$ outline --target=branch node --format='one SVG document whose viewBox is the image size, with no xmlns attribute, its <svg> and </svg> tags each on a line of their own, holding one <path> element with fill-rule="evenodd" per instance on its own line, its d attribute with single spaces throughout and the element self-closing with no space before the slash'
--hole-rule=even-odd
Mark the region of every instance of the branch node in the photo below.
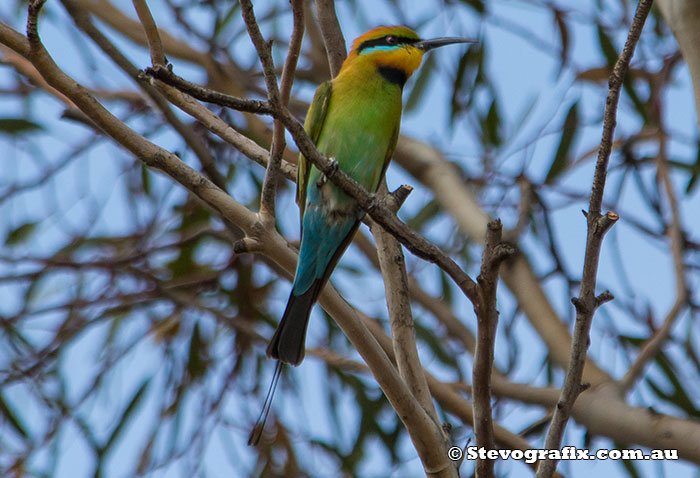
<svg viewBox="0 0 700 478">
<path fill-rule="evenodd" d="M 613 294 L 609 292 L 611 291 L 606 290 L 595 298 L 595 306 L 596 308 L 605 303 L 613 300 L 614 298 Z"/>
<path fill-rule="evenodd" d="M 615 224 L 619 218 L 618 214 L 614 212 L 607 212 L 606 214 L 598 217 L 595 222 L 594 234 L 601 237 Z"/>
<path fill-rule="evenodd" d="M 392 192 L 387 193 L 382 195 L 379 199 L 379 204 L 386 208 L 393 213 L 396 214 L 405 201 L 408 196 L 413 190 L 412 186 L 402 185 Z"/>
<path fill-rule="evenodd" d="M 411 193 L 413 191 L 413 187 L 409 185 L 402 185 L 388 195 L 392 199 L 387 206 L 395 213 L 399 210 L 405 201 Z"/>
<path fill-rule="evenodd" d="M 381 202 L 377 194 L 375 193 L 371 193 L 373 194 L 369 194 L 369 204 L 366 210 L 370 215 L 380 206 L 380 202 Z"/>
<path fill-rule="evenodd" d="M 487 225 L 487 244 L 490 238 L 492 239 L 496 239 L 496 242 L 500 241 L 500 238 L 502 230 L 502 223 L 499 217 L 495 219 L 490 221 L 489 221 Z"/>
<path fill-rule="evenodd" d="M 262 244 L 258 241 L 248 236 L 247 236 L 233 243 L 233 252 L 237 254 L 250 253 L 254 252 L 258 252 L 262 250 Z"/>
<path fill-rule="evenodd" d="M 494 251 L 494 255 L 493 259 L 496 264 L 499 264 L 514 254 L 515 254 L 516 250 L 512 244 L 505 242 L 500 242 L 496 247 Z"/>
<path fill-rule="evenodd" d="M 445 436 L 449 437 L 452 429 L 452 426 L 450 422 L 443 422 L 441 426 L 442 429 L 445 435 Z"/>
<path fill-rule="evenodd" d="M 571 301 L 575 308 L 578 314 L 585 314 L 587 308 L 584 302 L 584 301 L 577 297 L 573 297 L 572 296 Z"/>
</svg>

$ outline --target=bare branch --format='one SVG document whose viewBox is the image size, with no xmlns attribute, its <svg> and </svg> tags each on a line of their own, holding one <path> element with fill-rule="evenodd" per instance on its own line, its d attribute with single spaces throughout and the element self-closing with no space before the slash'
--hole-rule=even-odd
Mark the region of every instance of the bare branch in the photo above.
<svg viewBox="0 0 700 478">
<path fill-rule="evenodd" d="M 260 213 L 263 221 L 272 225 L 275 221 L 275 197 L 283 153 L 286 147 L 284 126 L 276 119 L 273 126 L 273 136 L 270 157 L 262 187 Z M 283 105 L 288 105 L 296 67 L 300 52 L 304 31 L 304 0 L 291 0 L 293 20 L 293 29 L 280 83 L 280 99 Z"/>
<path fill-rule="evenodd" d="M 582 280 L 579 296 L 574 302 L 576 309 L 576 319 L 570 360 L 562 390 L 545 443 L 545 449 L 560 449 L 563 433 L 577 397 L 582 391 L 581 380 L 589 342 L 589 334 L 594 312 L 602 301 L 596 299 L 595 292 L 598 264 L 603 237 L 607 231 L 618 219 L 618 215 L 610 212 L 605 215 L 600 215 L 602 203 L 608 163 L 611 152 L 617 109 L 622 83 L 652 4 L 652 0 L 640 0 L 623 50 L 615 65 L 609 81 L 610 87 L 605 110 L 603 132 L 599 154 L 594 175 L 587 218 L 588 230 Z M 556 461 L 547 459 L 538 466 L 537 478 L 549 478 L 555 473 Z"/>
<path fill-rule="evenodd" d="M 256 49 L 259 58 L 261 63 L 267 89 L 268 99 L 273 107 L 279 106 L 280 98 L 280 94 L 275 73 L 274 64 L 271 53 L 271 45 L 264 40 L 258 26 L 255 16 L 252 4 L 250 0 L 240 0 L 242 15 L 251 40 Z"/>
<path fill-rule="evenodd" d="M 494 350 L 498 318 L 498 312 L 496 308 L 496 296 L 499 266 L 506 257 L 515 253 L 513 248 L 501 242 L 502 230 L 501 220 L 495 220 L 488 223 L 486 238 L 486 246 L 483 253 L 480 274 L 478 280 L 479 299 L 475 306 L 478 327 L 472 379 L 473 389 L 474 429 L 476 440 L 476 446 L 488 450 L 495 449 L 491 400 L 491 379 L 493 372 Z M 475 470 L 477 478 L 489 478 L 494 476 L 494 469 L 495 461 L 487 459 L 477 459 Z"/>
<path fill-rule="evenodd" d="M 30 42 L 0 21 L 0 41 L 29 59 L 49 85 L 67 97 L 103 131 L 150 167 L 163 171 L 196 195 L 227 218 L 235 218 L 233 222 L 245 229 L 252 226 L 255 221 L 255 216 L 225 193 L 209 180 L 184 163 L 175 155 L 157 146 L 136 133 L 108 111 L 81 85 L 64 73 L 53 61 L 36 34 L 36 16 L 38 9 L 28 17 L 33 20 L 34 40 Z"/>
<path fill-rule="evenodd" d="M 438 380 L 426 369 L 425 376 L 433 396 L 446 411 L 460 418 L 462 422 L 474 425 L 474 420 L 473 410 L 471 404 L 455 391 L 454 387 Z M 390 359 L 395 360 L 392 341 L 384 332 L 380 325 L 363 314 L 359 313 L 368 329 Z M 494 429 L 495 441 L 505 447 L 524 450 L 531 448 L 527 441 L 519 436 L 497 425 Z M 435 449 L 433 443 L 438 442 L 434 439 L 429 441 L 430 449 L 425 451 L 421 456 L 429 456 L 428 453 L 433 452 L 439 464 L 440 458 L 444 458 L 445 454 Z M 447 426 L 443 423 L 443 429 Z"/>
<path fill-rule="evenodd" d="M 31 47 L 40 42 L 38 31 L 38 16 L 46 0 L 30 0 L 28 4 L 28 15 L 26 29 L 28 39 Z"/>
<path fill-rule="evenodd" d="M 161 81 L 152 79 L 155 84 L 168 100 L 174 105 L 197 120 L 213 133 L 233 146 L 246 156 L 266 168 L 269 160 L 269 152 L 249 138 L 236 130 L 226 122 L 186 93 Z M 296 182 L 296 166 L 283 160 L 280 170 L 284 177 L 292 182 Z"/>
<path fill-rule="evenodd" d="M 145 69 L 146 73 L 182 91 L 199 100 L 223 106 L 239 111 L 259 114 L 272 115 L 273 109 L 267 102 L 256 100 L 244 99 L 206 88 L 186 80 L 174 74 L 171 69 L 160 66 Z"/>
<path fill-rule="evenodd" d="M 464 187 L 464 182 L 458 170 L 434 148 L 418 141 L 402 136 L 399 140 L 394 159 L 412 175 L 422 183 L 429 187 L 439 202 L 454 218 L 460 230 L 474 241 L 483 242 L 489 218 L 468 189 Z M 518 252 L 501 268 L 500 273 L 504 283 L 517 299 L 519 306 L 544 342 L 554 362 L 564 368 L 568 362 L 571 345 L 571 336 L 565 324 L 556 313 L 542 287 L 538 278 L 524 253 Z M 584 370 L 584 379 L 595 384 L 613 381 L 611 377 L 588 357 Z"/>
<path fill-rule="evenodd" d="M 392 345 L 399 373 L 410 391 L 433 422 L 434 438 L 442 438 L 433 443 L 431 453 L 448 457 L 449 439 L 443 432 L 417 351 L 408 287 L 408 278 L 401 246 L 395 238 L 373 221 L 370 229 L 375 238 L 382 276 L 385 284 L 386 298 L 392 334 Z M 390 195 L 387 190 L 386 184 L 383 180 L 377 193 L 383 195 L 390 209 L 395 213 L 413 188 L 403 186 Z M 457 467 L 446 467 L 438 476 L 458 476 Z M 421 459 L 427 466 L 431 457 L 420 455 Z"/>
<path fill-rule="evenodd" d="M 344 37 L 335 10 L 334 0 L 315 0 L 319 26 L 322 34 L 330 68 L 332 78 L 337 75 L 347 55 Z"/>
<path fill-rule="evenodd" d="M 140 21 L 143 26 L 145 35 L 147 39 L 150 52 L 152 65 L 167 65 L 167 60 L 163 52 L 163 46 L 158 29 L 146 2 L 146 0 L 132 0 Z"/>
<path fill-rule="evenodd" d="M 377 244 L 377 251 L 381 270 L 385 285 L 387 305 L 392 333 L 392 342 L 399 373 L 416 398 L 434 421 L 438 428 L 440 424 L 428 388 L 418 354 L 415 338 L 415 333 L 408 289 L 408 277 L 405 265 L 405 260 L 400 244 L 374 221 L 371 226 L 371 230 Z M 393 195 L 389 195 L 384 180 L 378 189 L 378 194 L 385 194 L 391 210 L 396 212 L 400 204 Z M 410 192 L 411 188 L 403 186 L 395 192 L 404 191 Z"/>
<path fill-rule="evenodd" d="M 425 371 L 429 384 L 431 393 L 445 410 L 458 418 L 464 423 L 471 424 L 473 421 L 472 408 L 467 400 L 455 390 L 461 389 L 471 391 L 471 388 L 460 383 L 456 384 L 442 382 L 438 380 L 427 371 Z M 332 366 L 356 373 L 366 373 L 370 371 L 365 364 L 345 358 L 325 349 L 312 349 L 307 350 L 308 354 L 320 358 Z M 525 439 L 501 426 L 496 423 L 494 430 L 496 441 L 503 448 L 526 450 L 531 449 L 531 445 Z M 533 387 L 521 386 L 534 390 L 529 395 L 544 398 L 552 397 L 556 400 L 556 389 L 537 389 Z M 376 328 L 371 330 L 384 347 L 383 341 L 375 334 Z M 520 384 L 510 384 L 514 387 L 520 387 Z M 385 334 L 384 340 L 389 341 Z M 530 466 L 535 467 L 536 463 Z"/>
<path fill-rule="evenodd" d="M 110 59 L 127 73 L 145 92 L 161 112 L 164 117 L 182 137 L 198 158 L 205 173 L 220 188 L 226 191 L 226 178 L 217 170 L 214 157 L 201 139 L 191 128 L 184 124 L 173 112 L 162 94 L 153 87 L 139 69 L 134 66 L 94 25 L 86 12 L 77 6 L 73 0 L 62 0 L 63 5 L 74 20 L 77 26 L 87 34 L 103 51 Z M 150 12 L 146 11 L 147 16 L 150 17 Z"/>
</svg>

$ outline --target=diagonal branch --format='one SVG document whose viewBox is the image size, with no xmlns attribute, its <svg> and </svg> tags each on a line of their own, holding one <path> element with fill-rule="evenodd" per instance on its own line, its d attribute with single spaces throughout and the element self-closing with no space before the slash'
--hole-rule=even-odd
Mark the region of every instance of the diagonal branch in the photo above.
<svg viewBox="0 0 700 478">
<path fill-rule="evenodd" d="M 230 108 L 237 111 L 251 113 L 269 115 L 273 115 L 273 109 L 268 102 L 258 100 L 244 99 L 197 85 L 174 74 L 171 69 L 160 66 L 145 69 L 146 73 L 157 79 L 186 93 L 198 100 Z"/>
<path fill-rule="evenodd" d="M 197 120 L 210 131 L 233 146 L 246 156 L 263 167 L 267 167 L 269 159 L 269 152 L 260 146 L 256 142 L 239 132 L 217 115 L 186 93 L 161 81 L 152 78 L 151 80 L 155 85 L 172 104 Z M 280 171 L 285 178 L 291 181 L 296 181 L 296 166 L 283 160 L 281 166 Z"/>
<path fill-rule="evenodd" d="M 217 170 L 215 159 L 200 137 L 174 114 L 164 96 L 152 86 L 137 67 L 130 62 L 91 21 L 89 14 L 77 6 L 73 0 L 61 0 L 64 6 L 73 19 L 76 25 L 92 39 L 113 62 L 128 74 L 149 97 L 160 111 L 163 116 L 182 137 L 198 158 L 205 173 L 221 189 L 226 190 L 226 178 Z M 144 15 L 152 19 L 147 5 Z M 157 52 L 152 55 L 157 56 Z"/>
<path fill-rule="evenodd" d="M 394 236 L 410 251 L 416 256 L 433 263 L 443 269 L 470 300 L 476 300 L 476 283 L 450 258 L 431 242 L 424 238 L 400 220 L 397 216 L 376 200 L 376 196 L 367 192 L 362 186 L 337 167 L 318 151 L 301 124 L 284 106 L 268 103 L 271 115 L 282 122 L 293 138 L 302 155 L 314 165 L 334 184 L 355 199 L 360 207 Z M 172 71 L 157 67 L 148 71 L 156 78 L 166 83 L 178 87 L 192 84 L 181 79 L 172 80 L 177 77 Z M 199 86 L 183 90 L 196 98 L 208 102 L 214 95 L 199 96 L 208 90 Z"/>
</svg>

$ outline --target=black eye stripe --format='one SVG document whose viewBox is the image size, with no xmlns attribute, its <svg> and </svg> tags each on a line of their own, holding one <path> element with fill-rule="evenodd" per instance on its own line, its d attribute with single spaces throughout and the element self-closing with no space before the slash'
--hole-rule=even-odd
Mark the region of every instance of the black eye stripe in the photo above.
<svg viewBox="0 0 700 478">
<path fill-rule="evenodd" d="M 414 38 L 398 36 L 390 34 L 385 36 L 378 38 L 366 41 L 361 44 L 358 49 L 358 53 L 365 49 L 377 46 L 396 46 L 404 44 L 412 44 L 418 42 L 419 40 Z M 390 43 L 386 40 L 391 37 L 396 40 L 394 43 Z"/>
</svg>

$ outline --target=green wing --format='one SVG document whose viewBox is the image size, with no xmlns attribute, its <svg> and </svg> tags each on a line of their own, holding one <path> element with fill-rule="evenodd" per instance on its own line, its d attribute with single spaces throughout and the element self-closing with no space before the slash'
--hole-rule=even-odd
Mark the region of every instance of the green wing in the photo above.
<svg viewBox="0 0 700 478">
<path fill-rule="evenodd" d="M 304 129 L 312 141 L 317 145 L 325 119 L 327 113 L 332 91 L 332 86 L 330 81 L 321 84 L 316 91 L 315 95 L 307 113 L 304 125 Z M 303 218 L 305 206 L 306 192 L 310 173 L 311 165 L 301 154 L 299 156 L 297 178 L 297 194 L 296 198 L 300 211 L 300 218 Z"/>
<path fill-rule="evenodd" d="M 379 178 L 379 182 L 380 184 L 384 176 L 391 160 L 397 144 L 399 135 L 400 126 L 398 124 L 393 132 L 389 145 L 389 147 L 386 153 L 381 174 Z"/>
</svg>

